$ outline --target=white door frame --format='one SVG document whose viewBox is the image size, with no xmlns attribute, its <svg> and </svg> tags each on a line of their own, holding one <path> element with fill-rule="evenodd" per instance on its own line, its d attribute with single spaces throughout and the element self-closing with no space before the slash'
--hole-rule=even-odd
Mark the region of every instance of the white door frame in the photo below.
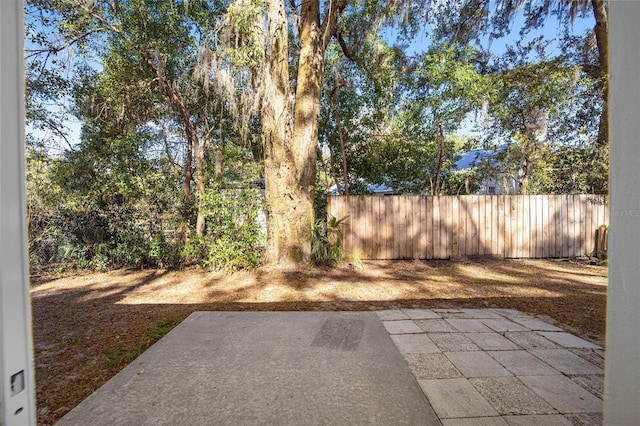
<svg viewBox="0 0 640 426">
<path fill-rule="evenodd" d="M 23 0 L 0 0 L 0 310 L 0 366 L 0 425 L 36 425 L 35 390 L 32 335 L 32 323 L 29 287 L 26 218 L 25 177 L 25 156 L 24 151 L 25 129 L 24 72 L 24 5 Z"/>
</svg>

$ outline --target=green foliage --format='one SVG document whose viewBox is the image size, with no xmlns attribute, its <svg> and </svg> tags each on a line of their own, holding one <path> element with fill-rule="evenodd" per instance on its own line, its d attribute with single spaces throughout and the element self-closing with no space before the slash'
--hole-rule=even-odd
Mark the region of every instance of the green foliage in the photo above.
<svg viewBox="0 0 640 426">
<path fill-rule="evenodd" d="M 317 220 L 314 224 L 313 228 L 312 255 L 312 262 L 317 265 L 332 265 L 342 260 L 343 254 L 342 247 L 343 235 L 341 227 L 343 223 L 349 216 L 344 217 L 339 220 L 331 215 L 328 220 Z"/>
<path fill-rule="evenodd" d="M 155 326 L 148 327 L 147 336 L 140 336 L 135 344 L 129 347 L 125 347 L 121 342 L 119 342 L 103 350 L 103 354 L 107 357 L 106 363 L 109 367 L 116 368 L 126 365 L 134 360 L 153 344 L 170 332 L 177 324 L 179 319 L 174 315 L 170 315 L 163 319 Z"/>
<path fill-rule="evenodd" d="M 178 321 L 176 316 L 172 314 L 162 320 L 155 326 L 149 327 L 149 336 L 152 344 L 153 343 L 159 340 L 167 334 L 177 325 Z"/>
<path fill-rule="evenodd" d="M 202 237 L 192 236 L 189 242 L 183 249 L 183 256 L 187 262 L 194 261 L 203 267 L 230 271 L 254 268 L 261 263 L 264 244 L 264 233 L 258 221 L 258 217 L 263 207 L 263 197 L 258 189 L 239 184 L 235 187 L 227 187 L 215 186 L 209 190 L 201 201 L 206 222 L 206 234 Z"/>
</svg>

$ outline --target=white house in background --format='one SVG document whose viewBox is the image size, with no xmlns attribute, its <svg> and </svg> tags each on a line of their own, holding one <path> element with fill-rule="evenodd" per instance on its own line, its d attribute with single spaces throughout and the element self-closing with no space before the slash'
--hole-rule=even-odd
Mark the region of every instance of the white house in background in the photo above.
<svg viewBox="0 0 640 426">
<path fill-rule="evenodd" d="M 452 171 L 456 173 L 466 174 L 468 179 L 467 187 L 471 187 L 471 179 L 483 179 L 480 181 L 473 182 L 480 187 L 474 194 L 481 195 L 519 194 L 519 184 L 516 178 L 510 176 L 498 171 L 499 161 L 497 158 L 498 153 L 506 149 L 506 145 L 501 145 L 496 151 L 483 149 L 477 149 L 462 153 L 460 159 L 456 162 L 456 166 Z M 476 173 L 470 173 L 479 170 L 483 172 L 479 177 Z"/>
<path fill-rule="evenodd" d="M 361 180 L 360 183 L 362 185 L 370 192 L 374 195 L 391 195 L 396 193 L 394 189 L 384 184 L 372 184 L 365 182 Z M 333 184 L 326 192 L 330 195 L 339 195 L 337 184 Z M 341 184 L 340 189 L 343 189 L 343 186 Z"/>
</svg>

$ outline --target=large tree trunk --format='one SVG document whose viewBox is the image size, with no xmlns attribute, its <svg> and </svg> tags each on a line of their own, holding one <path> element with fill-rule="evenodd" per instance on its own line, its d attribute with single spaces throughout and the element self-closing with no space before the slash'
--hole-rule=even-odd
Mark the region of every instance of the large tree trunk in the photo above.
<svg viewBox="0 0 640 426">
<path fill-rule="evenodd" d="M 290 263 L 303 257 L 302 241 L 298 240 L 299 215 L 298 206 L 304 212 L 304 201 L 301 202 L 294 164 L 294 159 L 296 152 L 291 140 L 292 111 L 289 102 L 290 93 L 289 76 L 287 19 L 282 0 L 270 0 L 267 4 L 268 30 L 268 57 L 264 72 L 264 83 L 267 88 L 261 113 L 262 123 L 262 135 L 265 152 L 265 187 L 268 217 L 268 234 L 265 261 L 270 264 Z"/>
<path fill-rule="evenodd" d="M 609 135 L 608 128 L 608 36 L 608 22 L 607 13 L 604 0 L 592 0 L 592 6 L 596 23 L 594 30 L 598 52 L 598 60 L 601 73 L 603 88 L 603 102 L 602 111 L 599 124 L 598 143 L 601 146 L 608 146 Z"/>
<path fill-rule="evenodd" d="M 318 125 L 325 49 L 334 33 L 337 20 L 347 1 L 341 0 L 329 4 L 324 25 L 320 24 L 320 0 L 311 0 L 301 3 L 299 27 L 300 35 L 300 51 L 296 83 L 295 106 L 292 111 L 289 82 L 287 18 L 283 0 L 269 0 L 267 4 L 268 26 L 268 62 L 265 72 L 265 84 L 267 88 L 262 111 L 263 138 L 265 149 L 265 178 L 268 215 L 268 238 L 266 252 L 266 263 L 281 265 L 307 263 L 311 257 L 312 229 L 314 221 L 314 190 L 316 171 Z"/>
</svg>

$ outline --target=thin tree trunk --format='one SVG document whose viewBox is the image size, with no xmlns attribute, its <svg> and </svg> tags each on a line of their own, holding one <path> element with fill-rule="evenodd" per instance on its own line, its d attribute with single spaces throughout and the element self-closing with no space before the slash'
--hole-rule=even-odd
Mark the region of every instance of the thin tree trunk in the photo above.
<svg viewBox="0 0 640 426">
<path fill-rule="evenodd" d="M 440 183 L 441 177 L 440 177 L 442 166 L 444 151 L 445 138 L 442 124 L 438 122 L 439 135 L 438 154 L 435 175 L 435 181 L 433 193 L 434 196 L 438 196 L 440 191 Z"/>
<path fill-rule="evenodd" d="M 339 184 L 340 182 L 336 173 L 335 156 L 331 141 L 329 141 L 328 145 L 330 157 L 330 174 L 334 181 L 338 195 L 342 195 L 343 194 L 343 190 L 341 189 Z"/>
<path fill-rule="evenodd" d="M 342 162 L 342 167 L 344 187 L 344 191 L 345 195 L 349 196 L 349 186 L 347 168 L 346 154 L 345 150 L 343 134 L 343 130 L 341 125 L 341 121 L 333 100 L 334 95 L 336 94 L 340 87 L 343 87 L 343 85 L 337 84 L 330 93 L 329 97 L 329 101 L 334 117 L 336 121 L 340 145 L 341 150 Z"/>
</svg>

